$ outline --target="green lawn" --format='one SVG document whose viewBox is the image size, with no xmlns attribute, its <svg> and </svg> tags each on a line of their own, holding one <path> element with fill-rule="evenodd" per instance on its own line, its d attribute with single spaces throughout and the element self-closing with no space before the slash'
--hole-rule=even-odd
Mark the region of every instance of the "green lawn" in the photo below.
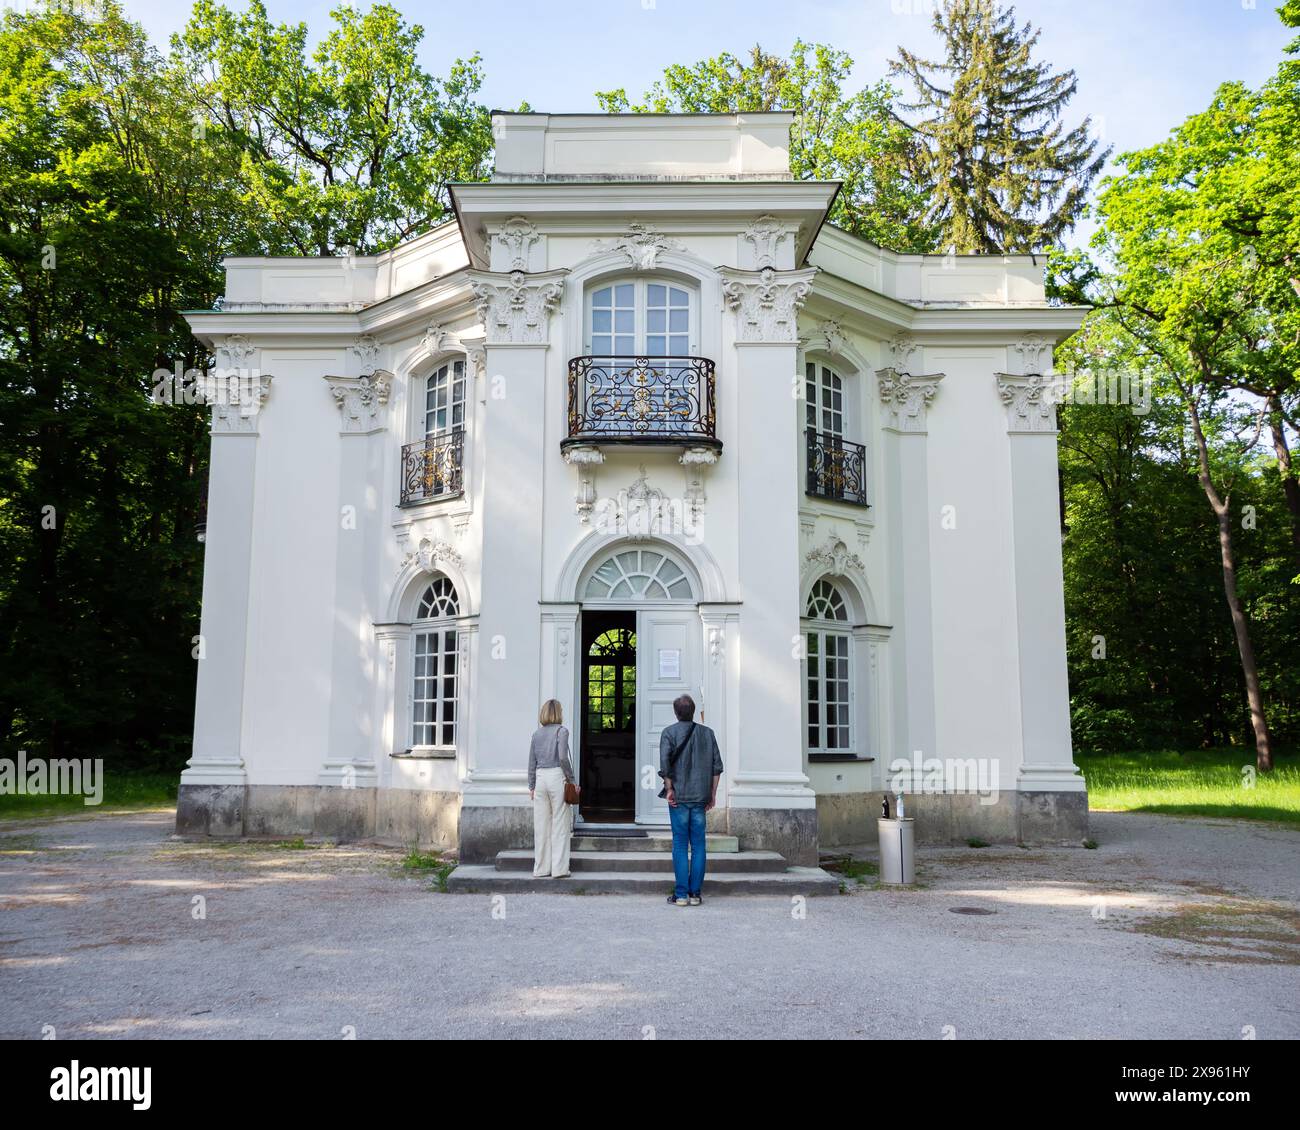
<svg viewBox="0 0 1300 1130">
<path fill-rule="evenodd" d="M 113 809 L 175 806 L 180 773 L 147 773 L 112 770 L 105 766 L 102 803 L 97 806 L 84 804 L 83 796 L 0 794 L 0 819 L 21 819 L 80 813 L 91 814 Z"/>
<path fill-rule="evenodd" d="M 1273 773 L 1255 775 L 1252 787 L 1243 769 L 1254 766 L 1253 750 L 1234 748 L 1198 751 L 1142 751 L 1107 754 L 1076 754 L 1075 759 L 1087 778 L 1090 808 L 1096 809 L 1239 818 L 1300 823 L 1300 763 L 1295 756 L 1276 756 Z"/>
</svg>

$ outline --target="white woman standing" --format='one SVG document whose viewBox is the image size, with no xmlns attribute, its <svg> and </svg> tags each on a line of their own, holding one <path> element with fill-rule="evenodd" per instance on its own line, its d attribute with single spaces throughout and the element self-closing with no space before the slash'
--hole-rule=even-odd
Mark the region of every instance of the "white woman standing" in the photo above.
<svg viewBox="0 0 1300 1130">
<path fill-rule="evenodd" d="M 562 706 L 558 700 L 550 699 L 542 705 L 539 715 L 539 726 L 531 738 L 528 773 L 530 793 L 534 806 L 534 878 L 547 877 L 562 878 L 570 875 L 571 804 L 566 802 L 566 785 L 572 786 L 572 797 L 575 804 L 578 791 L 569 755 L 569 732 L 562 724 Z"/>
</svg>

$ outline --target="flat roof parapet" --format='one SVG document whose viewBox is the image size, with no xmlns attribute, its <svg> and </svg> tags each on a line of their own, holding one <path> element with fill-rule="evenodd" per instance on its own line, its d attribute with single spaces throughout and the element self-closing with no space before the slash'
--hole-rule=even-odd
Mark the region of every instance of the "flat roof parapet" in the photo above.
<svg viewBox="0 0 1300 1130">
<path fill-rule="evenodd" d="M 790 180 L 789 133 L 794 115 L 785 111 L 745 114 L 566 114 L 516 113 L 497 111 L 492 114 L 495 145 L 494 180 L 510 182 L 609 181 Z"/>
</svg>

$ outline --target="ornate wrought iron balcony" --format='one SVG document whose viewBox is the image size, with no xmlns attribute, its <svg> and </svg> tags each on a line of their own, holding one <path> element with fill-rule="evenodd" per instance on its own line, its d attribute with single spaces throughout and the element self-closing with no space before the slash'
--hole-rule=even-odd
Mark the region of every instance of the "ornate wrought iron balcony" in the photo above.
<svg viewBox="0 0 1300 1130">
<path fill-rule="evenodd" d="M 569 360 L 569 418 L 568 437 L 561 446 L 604 442 L 666 444 L 721 447 L 716 437 L 714 361 L 698 357 L 603 357 L 584 356 Z"/>
<path fill-rule="evenodd" d="M 867 507 L 866 480 L 866 453 L 864 445 L 849 442 L 831 433 L 821 433 L 809 427 L 806 431 L 807 441 L 807 480 L 806 493 L 813 496 L 838 500 Z"/>
<path fill-rule="evenodd" d="M 463 461 L 464 431 L 460 428 L 405 445 L 402 449 L 401 478 L 401 505 L 460 495 L 463 489 Z"/>
</svg>

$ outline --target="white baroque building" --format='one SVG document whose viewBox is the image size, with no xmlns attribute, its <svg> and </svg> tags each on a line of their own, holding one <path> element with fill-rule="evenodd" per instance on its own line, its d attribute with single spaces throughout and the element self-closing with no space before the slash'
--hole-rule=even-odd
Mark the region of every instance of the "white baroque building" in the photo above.
<svg viewBox="0 0 1300 1130">
<path fill-rule="evenodd" d="M 202 622 L 194 746 L 180 789 L 177 826 L 183 834 L 367 837 L 458 850 L 467 863 L 532 844 L 525 760 L 541 699 L 562 701 L 584 790 L 580 825 L 667 824 L 653 768 L 673 698 L 687 690 L 718 735 L 726 766 L 713 826 L 796 863 L 814 863 L 819 846 L 872 840 L 882 792 L 902 786 L 922 840 L 1079 841 L 1086 833 L 1086 785 L 1072 762 L 1065 653 L 1054 409 L 1042 394 L 1054 344 L 1078 327 L 1081 312 L 1045 302 L 1041 263 L 1030 256 L 899 256 L 826 223 L 838 184 L 791 179 L 787 115 L 501 115 L 492 181 L 454 186 L 455 219 L 380 256 L 229 259 L 221 308 L 187 314 L 193 330 L 217 355 Z"/>
</svg>

